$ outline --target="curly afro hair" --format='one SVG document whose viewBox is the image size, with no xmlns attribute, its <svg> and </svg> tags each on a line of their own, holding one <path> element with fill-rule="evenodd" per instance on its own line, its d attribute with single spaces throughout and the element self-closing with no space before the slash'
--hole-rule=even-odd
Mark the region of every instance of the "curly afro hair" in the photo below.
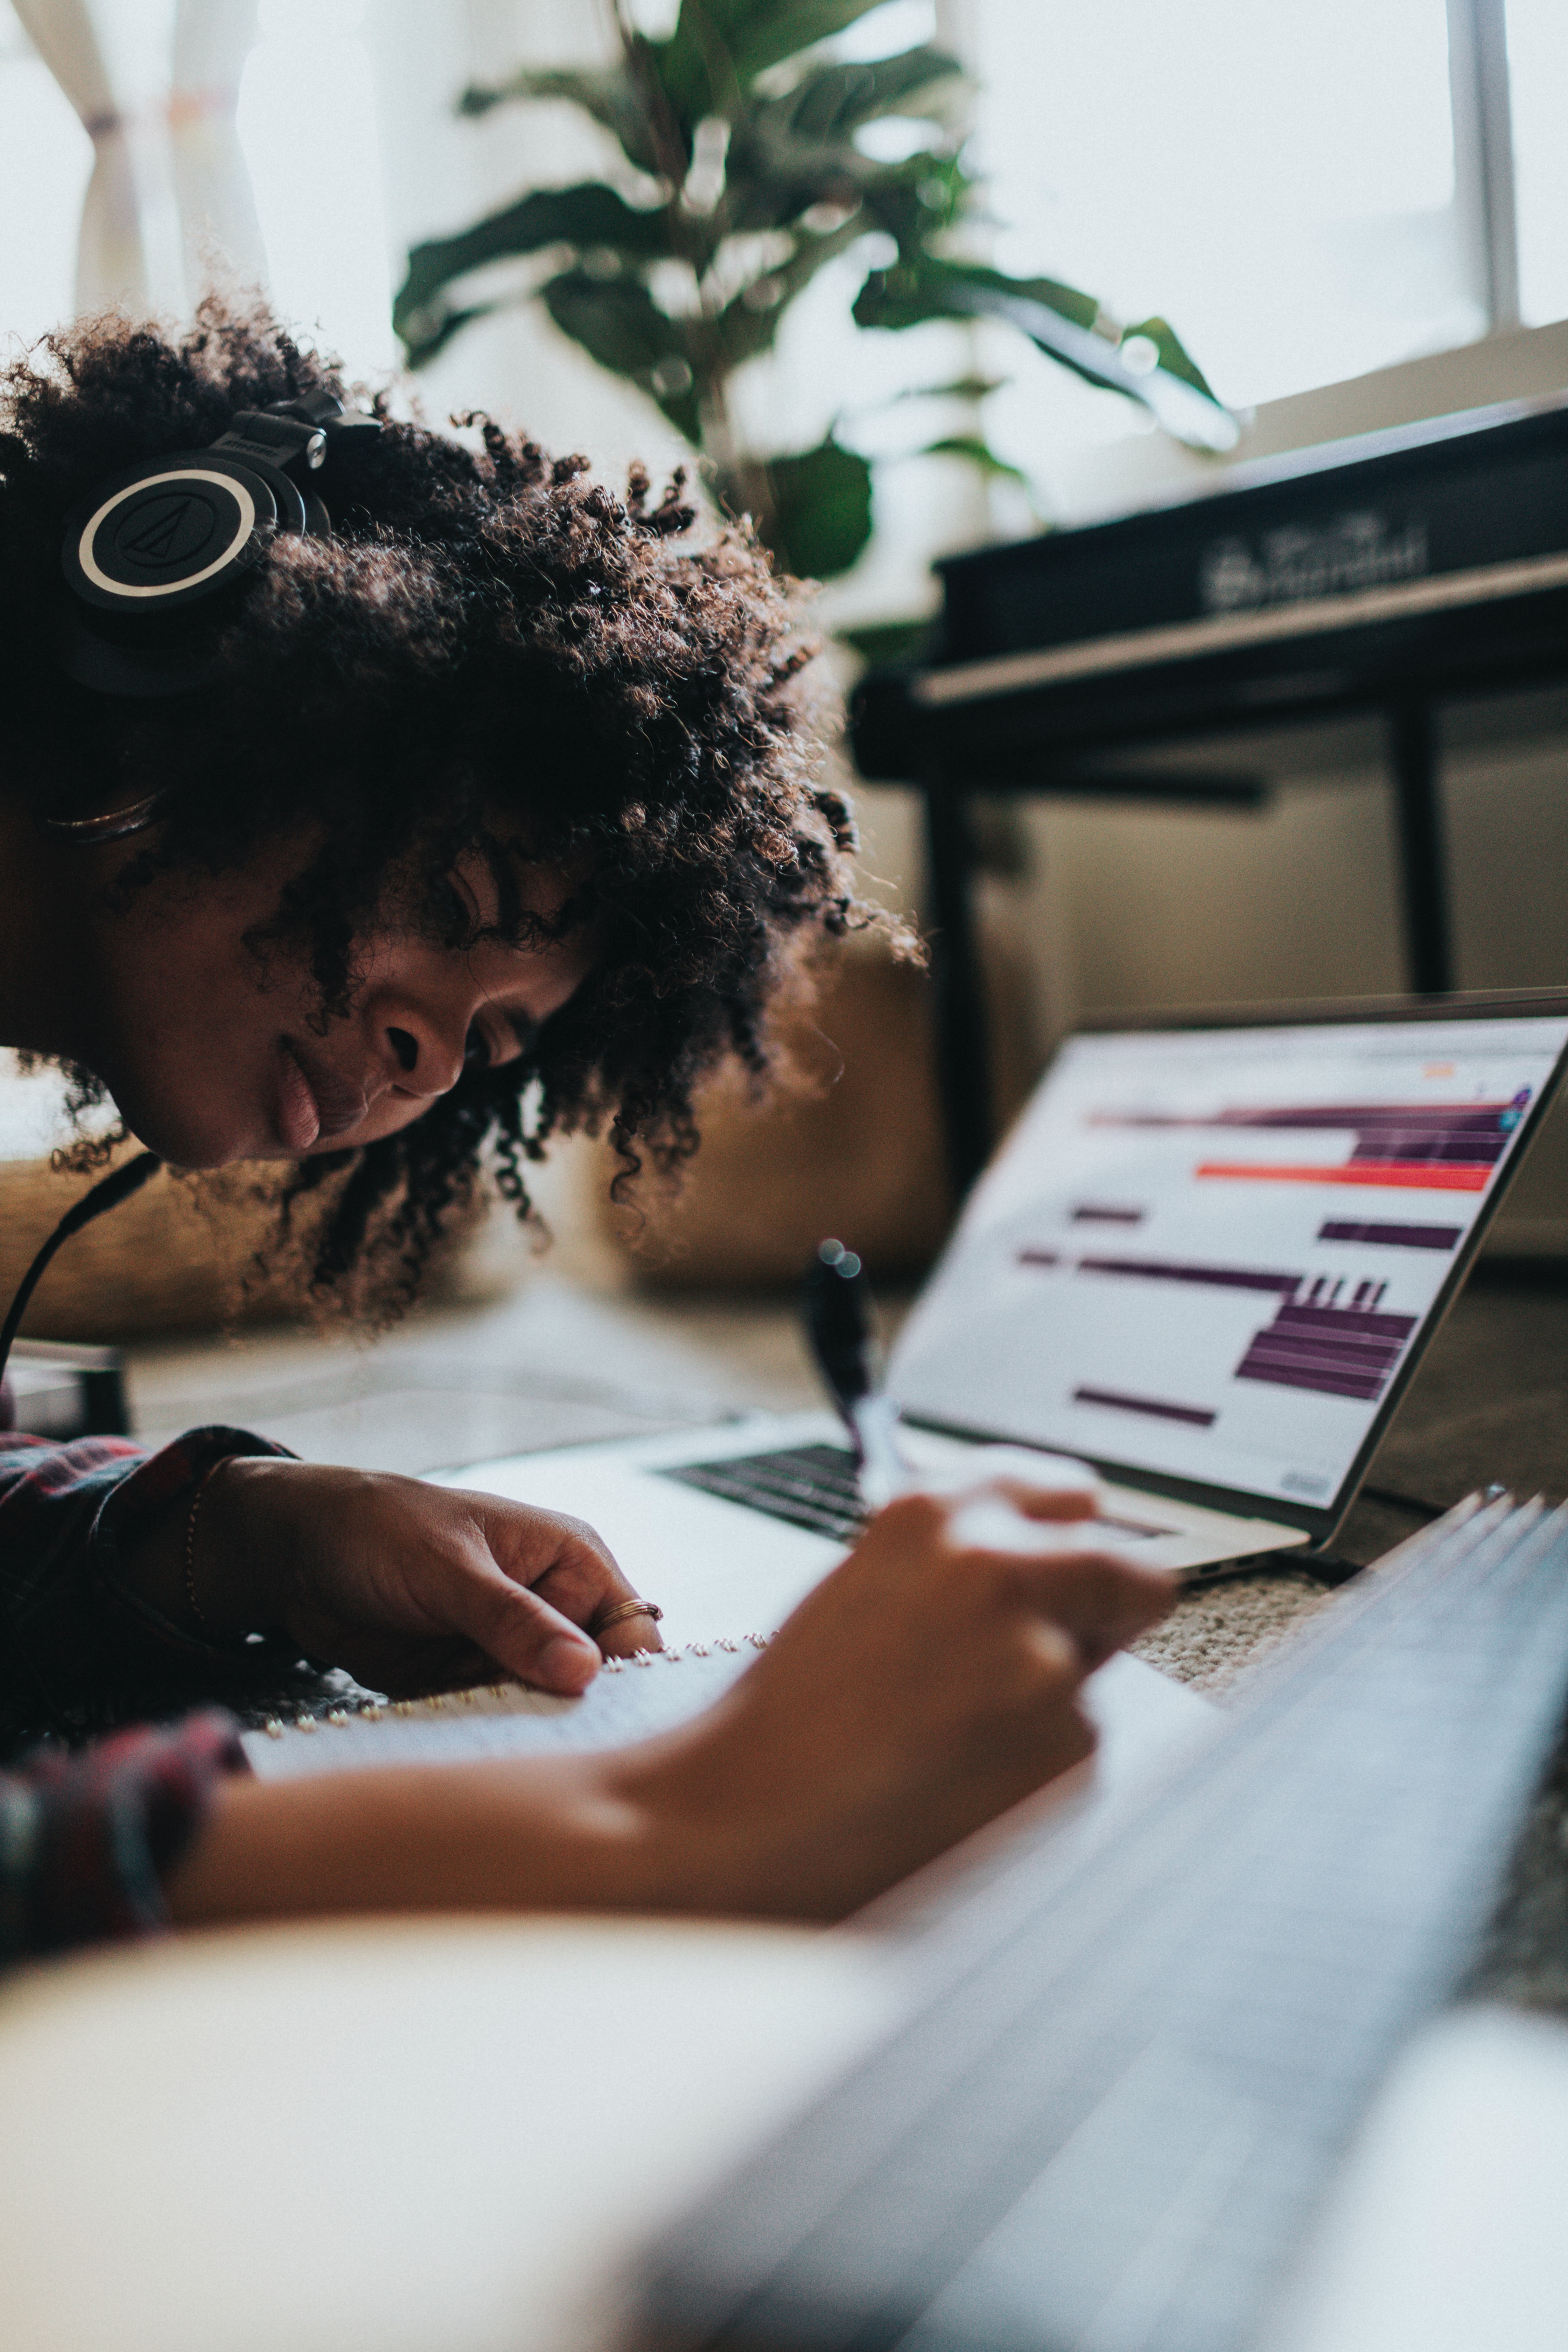
<svg viewBox="0 0 1568 2352">
<path fill-rule="evenodd" d="M 588 478 L 584 457 L 556 458 L 476 415 L 461 441 L 395 418 L 379 399 L 380 434 L 354 436 L 329 540 L 279 534 L 216 646 L 211 684 L 177 698 L 135 704 L 84 690 L 65 677 L 47 639 L 63 514 L 100 478 L 132 462 L 212 442 L 237 410 L 345 388 L 333 364 L 298 344 L 263 309 L 237 314 L 212 299 L 180 340 L 112 318 L 74 325 L 0 375 L 0 625 L 9 739 L 22 775 L 44 775 L 60 804 L 165 793 L 164 816 L 125 887 L 171 868 L 217 874 L 308 821 L 320 825 L 321 848 L 253 947 L 300 941 L 310 955 L 324 1022 L 353 1000 L 355 943 L 393 908 L 451 937 L 450 867 L 462 854 L 483 855 L 504 885 L 499 934 L 524 944 L 542 928 L 518 907 L 517 859 L 571 877 L 572 895 L 552 929 L 592 919 L 604 946 L 593 974 L 521 1063 L 471 1071 L 416 1123 L 381 1143 L 302 1162 L 285 1188 L 282 1222 L 323 1184 L 309 1242 L 318 1296 L 372 1293 L 388 1313 L 410 1300 L 445 1220 L 472 1197 L 487 1147 L 503 1192 L 528 1213 L 523 1170 L 555 1135 L 607 1128 L 627 1180 L 646 1160 L 672 1171 L 697 1148 L 693 1086 L 727 1054 L 764 1074 L 766 1003 L 805 940 L 878 919 L 852 895 L 850 811 L 820 780 L 825 730 L 800 675 L 816 648 L 802 632 L 799 598 L 743 526 L 696 537 L 680 476 L 654 504 L 646 471 L 634 467 L 624 500 Z"/>
</svg>

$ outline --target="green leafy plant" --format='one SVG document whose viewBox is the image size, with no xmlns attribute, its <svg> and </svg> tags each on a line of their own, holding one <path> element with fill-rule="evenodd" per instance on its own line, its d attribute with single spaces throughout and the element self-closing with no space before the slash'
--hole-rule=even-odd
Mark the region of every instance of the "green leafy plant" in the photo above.
<svg viewBox="0 0 1568 2352">
<path fill-rule="evenodd" d="M 1226 447 L 1236 430 L 1168 322 L 1159 317 L 1123 326 L 1093 298 L 1049 278 L 1014 278 L 965 255 L 979 218 L 980 185 L 966 166 L 958 114 L 970 89 L 956 58 L 928 44 L 865 63 L 833 55 L 830 39 L 869 13 L 879 0 L 684 0 L 668 38 L 646 38 L 616 5 L 621 56 L 604 68 L 521 70 L 501 86 L 466 91 L 461 110 L 474 116 L 508 102 L 568 100 L 616 136 L 629 168 L 625 191 L 604 181 L 534 189 L 460 233 L 414 248 L 394 320 L 413 364 L 426 362 L 468 323 L 510 299 L 541 299 L 558 327 L 603 366 L 637 383 L 706 460 L 718 495 L 732 511 L 752 513 L 764 541 L 789 570 L 823 578 L 848 569 L 872 530 L 870 463 L 833 431 L 809 450 L 761 453 L 747 446 L 737 428 L 731 387 L 736 371 L 772 349 L 784 314 L 826 265 L 875 236 L 852 314 L 861 328 L 900 330 L 933 320 L 1002 319 L 1076 374 L 1140 403 L 1185 441 Z M 549 256 L 543 283 L 464 299 L 463 284 L 491 264 Z M 928 452 L 1015 474 L 978 433 L 953 433 L 928 445 Z M 975 398 L 994 386 L 969 380 L 930 392 Z"/>
</svg>

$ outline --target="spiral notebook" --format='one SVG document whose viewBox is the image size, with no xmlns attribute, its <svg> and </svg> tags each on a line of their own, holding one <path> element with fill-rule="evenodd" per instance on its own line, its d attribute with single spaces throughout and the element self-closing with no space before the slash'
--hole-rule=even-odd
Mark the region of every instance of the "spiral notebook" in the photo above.
<svg viewBox="0 0 1568 2352">
<path fill-rule="evenodd" d="M 279 1780 L 328 1772 L 581 1752 L 618 1748 L 676 1727 L 721 1697 L 767 1646 L 772 1635 L 750 1633 L 605 1662 L 595 1680 L 579 1696 L 563 1697 L 509 1682 L 407 1701 L 359 1700 L 319 1714 L 273 1721 L 242 1735 L 247 1756 L 259 1779 Z M 1100 1669 L 1086 1688 L 1086 1703 L 1101 1737 L 1093 1780 L 1106 1792 L 1167 1761 L 1194 1737 L 1213 1727 L 1217 1716 L 1211 1703 L 1134 1657 L 1120 1654 Z"/>
<path fill-rule="evenodd" d="M 360 1701 L 290 1719 L 278 1718 L 242 1735 L 244 1748 L 258 1777 L 277 1780 L 338 1770 L 471 1761 L 528 1754 L 564 1754 L 620 1747 L 673 1727 L 720 1697 L 772 1637 L 753 1633 L 606 1660 L 586 1692 L 567 1698 L 510 1681 L 415 1699 Z"/>
</svg>

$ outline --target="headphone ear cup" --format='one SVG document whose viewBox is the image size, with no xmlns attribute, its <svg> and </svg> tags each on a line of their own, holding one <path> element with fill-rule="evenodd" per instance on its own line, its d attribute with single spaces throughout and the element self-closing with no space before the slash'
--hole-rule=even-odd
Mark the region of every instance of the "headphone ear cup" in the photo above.
<svg viewBox="0 0 1568 2352">
<path fill-rule="evenodd" d="M 304 529 L 303 499 L 287 478 L 215 451 L 183 452 L 129 468 L 100 483 L 66 518 L 61 553 L 63 574 L 73 597 L 98 613 L 146 621 L 221 598 L 254 567 L 275 529 Z"/>
<path fill-rule="evenodd" d="M 324 536 L 331 526 L 322 500 L 264 460 L 208 448 L 140 464 L 101 481 L 66 517 L 60 559 L 67 590 L 58 634 L 58 653 L 68 676 L 99 691 L 143 698 L 184 693 L 203 685 L 210 668 L 211 630 L 254 572 L 277 531 Z"/>
<path fill-rule="evenodd" d="M 213 446 L 141 462 L 100 481 L 66 517 L 60 551 L 66 593 L 58 616 L 57 648 L 61 666 L 75 681 L 102 692 L 145 698 L 185 693 L 205 685 L 211 676 L 216 633 L 279 532 L 326 538 L 332 529 L 328 509 L 314 488 L 300 486 L 270 454 L 270 440 L 301 458 L 323 443 L 318 420 L 289 412 L 282 428 L 270 411 L 242 414 L 232 432 Z M 333 401 L 331 422 L 348 426 Z M 351 420 L 379 432 L 375 419 Z"/>
</svg>

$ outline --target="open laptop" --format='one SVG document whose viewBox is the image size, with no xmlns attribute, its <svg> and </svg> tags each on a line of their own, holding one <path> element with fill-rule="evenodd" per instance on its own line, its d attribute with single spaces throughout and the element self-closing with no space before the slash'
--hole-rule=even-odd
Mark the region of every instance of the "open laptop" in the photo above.
<svg viewBox="0 0 1568 2352">
<path fill-rule="evenodd" d="M 1229 1571 L 1237 1560 L 1304 1554 L 1328 1545 L 1568 1066 L 1568 992 L 1218 1013 L 1087 1028 L 1067 1039 L 982 1181 L 901 1330 L 888 1366 L 910 1462 L 945 1475 L 996 1441 L 1090 1463 L 1101 1478 L 1101 1517 L 1078 1538 L 1126 1546 L 1140 1561 L 1193 1580 Z M 667 1640 L 773 1626 L 841 1556 L 859 1519 L 854 1462 L 836 1415 L 825 1411 L 513 1458 L 449 1474 L 450 1480 L 582 1516 L 599 1528 L 638 1588 L 665 1606 Z"/>
</svg>

